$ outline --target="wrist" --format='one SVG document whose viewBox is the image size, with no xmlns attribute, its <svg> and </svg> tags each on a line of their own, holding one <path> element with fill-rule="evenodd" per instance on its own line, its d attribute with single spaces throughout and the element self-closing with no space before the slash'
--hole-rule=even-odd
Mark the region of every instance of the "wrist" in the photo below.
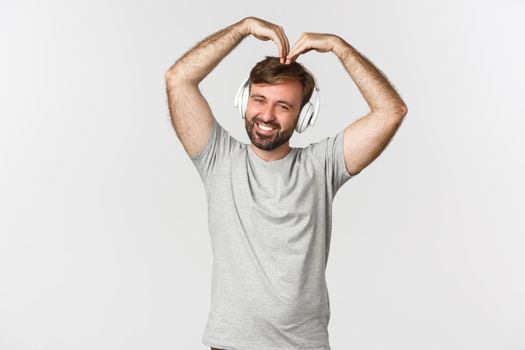
<svg viewBox="0 0 525 350">
<path fill-rule="evenodd" d="M 247 26 L 247 21 L 248 17 L 247 17 L 236 23 L 232 26 L 232 29 L 237 32 L 237 33 L 243 37 L 245 37 L 249 35 L 250 34 L 248 24 Z"/>
<path fill-rule="evenodd" d="M 352 49 L 351 45 L 347 43 L 344 39 L 336 35 L 334 35 L 334 39 L 333 47 L 332 51 L 339 57 L 341 58 L 346 55 L 347 51 Z"/>
</svg>

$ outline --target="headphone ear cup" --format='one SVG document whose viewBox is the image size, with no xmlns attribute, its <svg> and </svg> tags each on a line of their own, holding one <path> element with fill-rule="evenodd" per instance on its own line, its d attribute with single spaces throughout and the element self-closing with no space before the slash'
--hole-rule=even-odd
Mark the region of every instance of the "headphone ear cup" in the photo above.
<svg viewBox="0 0 525 350">
<path fill-rule="evenodd" d="M 300 133 L 304 132 L 307 128 L 311 118 L 312 117 L 313 107 L 312 103 L 308 102 L 303 106 L 301 110 L 296 127 L 296 132 Z"/>
<path fill-rule="evenodd" d="M 241 110 L 242 118 L 244 119 L 247 108 L 249 96 L 249 86 L 245 86 L 244 88 L 243 86 L 243 91 L 241 105 Z"/>
<path fill-rule="evenodd" d="M 247 106 L 247 104 L 249 96 L 249 88 L 250 84 L 249 82 L 249 78 L 246 78 L 241 85 L 237 92 L 234 103 L 234 107 L 238 108 L 242 118 L 244 119 Z"/>
<path fill-rule="evenodd" d="M 302 109 L 299 118 L 296 128 L 296 131 L 300 133 L 304 132 L 307 128 L 314 125 L 318 115 L 320 103 L 319 96 L 319 89 L 316 83 L 311 98 L 310 96 L 310 101 L 305 104 Z"/>
</svg>

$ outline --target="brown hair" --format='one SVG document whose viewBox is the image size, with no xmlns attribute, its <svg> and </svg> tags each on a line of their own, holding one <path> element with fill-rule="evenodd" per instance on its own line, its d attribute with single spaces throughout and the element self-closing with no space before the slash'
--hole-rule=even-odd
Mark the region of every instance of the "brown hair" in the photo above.
<svg viewBox="0 0 525 350">
<path fill-rule="evenodd" d="M 251 84 L 277 84 L 292 80 L 298 80 L 302 83 L 303 89 L 303 99 L 300 110 L 307 103 L 312 95 L 315 85 L 315 81 L 311 73 L 302 65 L 296 62 L 295 61 L 289 64 L 282 64 L 279 57 L 266 56 L 266 58 L 256 64 L 252 69 L 249 76 L 251 89 Z"/>
</svg>

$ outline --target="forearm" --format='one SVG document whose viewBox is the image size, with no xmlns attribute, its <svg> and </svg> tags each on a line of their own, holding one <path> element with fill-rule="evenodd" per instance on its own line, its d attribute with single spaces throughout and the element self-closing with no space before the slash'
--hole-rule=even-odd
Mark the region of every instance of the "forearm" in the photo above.
<svg viewBox="0 0 525 350">
<path fill-rule="evenodd" d="M 379 111 L 404 116 L 407 111 L 407 107 L 399 95 L 390 83 L 384 74 L 354 48 L 340 37 L 336 37 L 333 51 L 342 63 L 349 74 L 358 87 L 365 100 L 372 111 Z"/>
<path fill-rule="evenodd" d="M 173 64 L 167 72 L 166 75 L 169 80 L 180 79 L 197 85 L 217 66 L 219 62 L 235 48 L 248 34 L 245 29 L 243 20 L 220 30 L 204 39 L 187 52 Z"/>
</svg>

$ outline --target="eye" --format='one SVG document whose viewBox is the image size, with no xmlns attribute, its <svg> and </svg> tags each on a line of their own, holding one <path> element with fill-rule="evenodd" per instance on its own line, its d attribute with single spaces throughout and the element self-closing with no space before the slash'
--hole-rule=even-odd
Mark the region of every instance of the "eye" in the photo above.
<svg viewBox="0 0 525 350">
<path fill-rule="evenodd" d="M 280 105 L 280 107 L 286 110 L 290 109 L 285 105 Z"/>
</svg>

